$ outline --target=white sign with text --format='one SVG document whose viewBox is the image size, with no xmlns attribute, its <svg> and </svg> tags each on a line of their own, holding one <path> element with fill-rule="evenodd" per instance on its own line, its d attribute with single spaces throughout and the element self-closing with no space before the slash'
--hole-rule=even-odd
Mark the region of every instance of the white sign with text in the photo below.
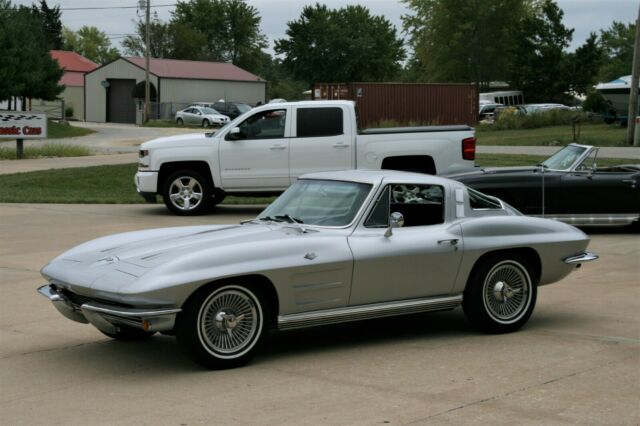
<svg viewBox="0 0 640 426">
<path fill-rule="evenodd" d="M 43 139 L 47 137 L 47 118 L 46 114 L 38 113 L 32 113 L 28 111 L 6 111 L 0 113 L 0 139 Z"/>
</svg>

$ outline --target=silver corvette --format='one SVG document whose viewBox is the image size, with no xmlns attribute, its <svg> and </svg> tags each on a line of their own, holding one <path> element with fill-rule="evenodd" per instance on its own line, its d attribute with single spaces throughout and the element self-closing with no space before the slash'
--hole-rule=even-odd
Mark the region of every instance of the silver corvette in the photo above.
<svg viewBox="0 0 640 426">
<path fill-rule="evenodd" d="M 301 178 L 255 219 L 236 225 L 189 226 L 125 233 L 90 241 L 65 252 L 41 269 L 48 284 L 38 289 L 66 317 L 78 322 L 91 324 L 115 339 L 140 339 L 158 332 L 175 335 L 183 348 L 197 362 L 217 369 L 245 364 L 257 350 L 268 329 L 291 329 L 420 312 L 452 309 L 461 305 L 471 325 L 492 334 L 515 331 L 526 323 L 534 308 L 538 286 L 557 282 L 583 263 L 598 258 L 586 250 L 590 238 L 570 225 L 546 219 L 526 217 L 498 199 L 472 190 L 461 183 L 433 176 L 391 171 L 354 171 L 315 173 Z"/>
</svg>

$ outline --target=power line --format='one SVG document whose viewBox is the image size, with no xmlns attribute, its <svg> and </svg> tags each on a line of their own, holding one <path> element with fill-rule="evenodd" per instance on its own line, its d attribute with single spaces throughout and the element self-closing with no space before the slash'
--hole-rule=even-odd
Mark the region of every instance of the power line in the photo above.
<svg viewBox="0 0 640 426">
<path fill-rule="evenodd" d="M 84 7 L 62 8 L 58 9 L 61 11 L 74 11 L 95 10 L 101 10 L 134 9 L 139 9 L 139 6 L 105 6 L 103 7 Z M 168 4 L 152 5 L 149 7 L 154 8 L 173 7 L 177 5 L 175 4 Z M 12 8 L 2 8 L 1 10 L 15 10 Z"/>
<path fill-rule="evenodd" d="M 119 9 L 138 9 L 138 6 L 107 6 L 103 7 L 87 7 L 65 8 L 61 8 L 58 10 L 65 11 L 71 11 L 92 10 L 96 10 Z M 163 4 L 161 5 L 154 5 L 150 6 L 151 8 L 172 7 L 176 6 L 176 4 Z"/>
</svg>

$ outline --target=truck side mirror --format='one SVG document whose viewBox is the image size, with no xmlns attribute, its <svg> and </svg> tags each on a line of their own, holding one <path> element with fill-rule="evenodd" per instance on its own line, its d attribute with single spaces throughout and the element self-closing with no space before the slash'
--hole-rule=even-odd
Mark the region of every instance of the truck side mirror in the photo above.
<svg viewBox="0 0 640 426">
<path fill-rule="evenodd" d="M 229 132 L 227 136 L 227 139 L 233 141 L 238 140 L 242 138 L 242 134 L 240 128 L 238 127 L 233 127 Z"/>
</svg>

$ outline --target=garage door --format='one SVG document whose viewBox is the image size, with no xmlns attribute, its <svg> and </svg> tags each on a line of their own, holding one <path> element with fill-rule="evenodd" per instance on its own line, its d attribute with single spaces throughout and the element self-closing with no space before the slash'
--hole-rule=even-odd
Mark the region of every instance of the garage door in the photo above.
<svg viewBox="0 0 640 426">
<path fill-rule="evenodd" d="M 135 123 L 136 116 L 135 105 L 133 97 L 133 93 L 136 82 L 134 79 L 108 79 L 109 84 L 107 99 L 107 121 L 118 123 Z"/>
</svg>

